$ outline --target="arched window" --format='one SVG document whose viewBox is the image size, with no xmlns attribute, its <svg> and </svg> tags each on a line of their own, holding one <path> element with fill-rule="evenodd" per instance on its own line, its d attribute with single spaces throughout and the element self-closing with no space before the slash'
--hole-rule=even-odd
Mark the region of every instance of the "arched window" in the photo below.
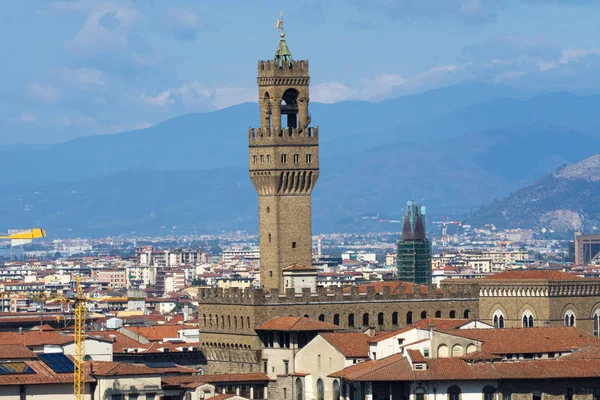
<svg viewBox="0 0 600 400">
<path fill-rule="evenodd" d="M 256 164 L 257 162 L 257 155 L 253 155 L 253 164 Z"/>
<path fill-rule="evenodd" d="M 425 400 L 426 392 L 423 388 L 417 388 L 415 392 L 415 400 Z"/>
<path fill-rule="evenodd" d="M 496 390 L 495 389 L 493 386 L 487 385 L 482 389 L 483 399 L 484 400 L 494 400 Z"/>
<path fill-rule="evenodd" d="M 312 162 L 312 155 L 310 154 L 306 154 L 306 163 L 309 164 Z"/>
<path fill-rule="evenodd" d="M 453 318 L 452 319 L 456 318 L 456 312 L 455 310 L 451 310 L 449 313 L 449 318 Z"/>
<path fill-rule="evenodd" d="M 470 317 L 470 309 L 469 311 L 468 309 L 464 311 L 463 316 L 465 319 L 469 319 Z"/>
<path fill-rule="evenodd" d="M 427 317 L 427 313 L 426 311 L 422 311 L 421 314 L 421 320 L 426 319 Z"/>
<path fill-rule="evenodd" d="M 369 326 L 369 315 L 368 313 L 364 313 L 363 316 L 363 326 Z"/>
<path fill-rule="evenodd" d="M 303 317 L 305 318 L 309 318 L 309 315 L 308 314 L 304 314 Z"/>
<path fill-rule="evenodd" d="M 225 322 L 224 316 L 221 316 L 221 329 L 222 327 L 224 330 L 225 326 L 224 320 Z"/>
<path fill-rule="evenodd" d="M 575 314 L 573 310 L 570 309 L 566 311 L 564 317 L 564 325 L 567 326 L 576 326 L 576 319 Z"/>
<path fill-rule="evenodd" d="M 411 325 L 413 322 L 413 316 L 412 312 L 408 311 L 406 315 L 406 323 L 407 325 Z"/>
<path fill-rule="evenodd" d="M 244 329 L 244 317 L 242 317 L 244 316 L 240 317 L 241 325 L 241 329 Z"/>
<path fill-rule="evenodd" d="M 463 352 L 463 348 L 461 345 L 457 344 L 452 347 L 452 357 L 460 357 L 464 355 Z"/>
<path fill-rule="evenodd" d="M 596 309 L 593 316 L 593 332 L 594 336 L 599 337 L 600 335 L 600 309 Z"/>
<path fill-rule="evenodd" d="M 207 323 L 207 319 L 206 314 L 203 314 L 203 326 L 206 327 Z"/>
<path fill-rule="evenodd" d="M 231 326 L 231 318 L 229 315 L 227 318 L 228 323 L 228 327 L 230 330 Z"/>
<path fill-rule="evenodd" d="M 247 320 L 247 328 L 250 329 L 251 329 L 250 319 L 249 315 L 246 320 Z"/>
<path fill-rule="evenodd" d="M 208 320 L 209 322 L 210 327 L 214 326 L 213 325 L 212 314 L 209 314 Z"/>
<path fill-rule="evenodd" d="M 452 385 L 448 388 L 447 393 L 447 400 L 460 400 L 461 394 L 461 390 L 459 386 L 455 385 Z"/>
<path fill-rule="evenodd" d="M 272 155 L 268 154 L 266 156 L 267 163 L 270 164 L 271 162 L 271 156 Z"/>
<path fill-rule="evenodd" d="M 234 316 L 234 329 L 238 330 L 237 329 L 238 327 L 238 323 L 237 318 L 238 317 Z"/>
<path fill-rule="evenodd" d="M 493 315 L 493 323 L 494 327 L 499 328 L 504 328 L 504 316 L 501 310 L 496 310 Z"/>
<path fill-rule="evenodd" d="M 534 326 L 534 318 L 532 313 L 529 310 L 525 310 L 522 317 L 522 326 L 525 328 L 529 327 L 530 328 Z"/>
<path fill-rule="evenodd" d="M 475 345 L 473 344 L 469 344 L 467 347 L 466 353 L 469 354 L 475 352 L 477 349 Z"/>
<path fill-rule="evenodd" d="M 304 400 L 303 395 L 303 386 L 302 382 L 300 378 L 297 378 L 295 383 L 296 395 L 296 400 Z"/>
<path fill-rule="evenodd" d="M 439 310 L 435 312 L 435 318 L 441 318 L 441 310 L 440 312 Z"/>
<path fill-rule="evenodd" d="M 320 314 L 318 318 L 320 322 L 321 321 L 325 321 L 325 316 L 324 314 Z"/>
<path fill-rule="evenodd" d="M 215 315 L 215 320 L 216 328 L 219 328 L 219 316 L 217 315 Z"/>
<path fill-rule="evenodd" d="M 398 325 L 398 312 L 393 312 L 392 315 L 392 325 Z"/>
<path fill-rule="evenodd" d="M 324 400 L 324 385 L 322 380 L 318 378 L 317 383 L 317 400 Z"/>
<path fill-rule="evenodd" d="M 379 326 L 383 326 L 384 324 L 384 313 L 380 312 L 378 315 L 378 324 Z"/>
<path fill-rule="evenodd" d="M 340 386 L 338 381 L 336 380 L 334 380 L 332 385 L 333 399 L 334 400 L 339 400 L 340 396 Z"/>
<path fill-rule="evenodd" d="M 437 350 L 438 356 L 438 358 L 446 358 L 450 355 L 449 354 L 448 346 L 444 344 L 440 344 L 442 345 L 439 345 Z"/>
<path fill-rule="evenodd" d="M 85 361 L 92 361 L 93 359 L 89 354 L 87 355 L 85 355 L 84 360 Z"/>
<path fill-rule="evenodd" d="M 333 322 L 335 325 L 339 325 L 340 323 L 340 318 L 339 314 L 334 314 L 333 321 Z"/>
<path fill-rule="evenodd" d="M 355 326 L 354 315 L 353 313 L 352 313 L 348 315 L 348 327 L 353 327 Z"/>
</svg>

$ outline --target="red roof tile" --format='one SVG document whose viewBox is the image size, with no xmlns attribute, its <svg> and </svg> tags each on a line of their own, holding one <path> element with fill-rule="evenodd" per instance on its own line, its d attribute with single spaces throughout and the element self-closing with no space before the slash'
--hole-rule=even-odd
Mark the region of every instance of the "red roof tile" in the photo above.
<svg viewBox="0 0 600 400">
<path fill-rule="evenodd" d="M 137 364 L 120 362 L 100 361 L 92 361 L 92 375 L 97 376 L 116 376 L 139 375 L 157 375 L 159 376 L 170 373 L 182 375 L 187 374 L 194 374 L 197 372 L 195 369 L 178 366 L 162 368 L 151 368 L 144 364 Z"/>
<path fill-rule="evenodd" d="M 4 344 L 0 346 L 0 359 L 4 360 L 9 359 L 13 360 L 18 359 L 36 359 L 37 357 L 30 349 L 25 346 L 12 344 L 8 345 Z"/>
<path fill-rule="evenodd" d="M 370 337 L 362 333 L 353 333 L 341 332 L 339 333 L 322 333 L 321 336 L 336 349 L 346 357 L 359 358 L 369 358 L 369 348 L 368 341 Z"/>
</svg>

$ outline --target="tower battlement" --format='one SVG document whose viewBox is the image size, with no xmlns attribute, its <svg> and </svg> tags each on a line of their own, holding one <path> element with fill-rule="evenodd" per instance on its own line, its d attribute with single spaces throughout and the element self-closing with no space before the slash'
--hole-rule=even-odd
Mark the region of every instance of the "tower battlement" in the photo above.
<svg viewBox="0 0 600 400">
<path fill-rule="evenodd" d="M 309 72 L 309 60 L 295 60 L 291 62 L 291 68 L 287 65 L 279 66 L 279 63 L 273 60 L 262 60 L 258 62 L 258 74 L 259 78 L 263 77 L 284 76 L 308 76 Z"/>
<path fill-rule="evenodd" d="M 263 144 L 268 145 L 278 144 L 279 145 L 285 144 L 294 145 L 303 145 L 318 144 L 318 127 L 296 128 L 286 127 L 282 128 L 272 127 L 266 128 L 249 128 L 248 132 L 249 142 L 250 146 Z"/>
<path fill-rule="evenodd" d="M 294 288 L 289 288 L 284 291 L 274 288 L 269 291 L 251 288 L 243 290 L 236 288 L 227 289 L 215 288 L 208 289 L 200 288 L 198 294 L 198 299 L 203 304 L 248 305 L 256 305 L 295 304 L 300 305 L 309 303 L 362 302 L 372 302 L 424 300 L 455 299 L 466 299 L 477 298 L 480 286 L 476 283 L 455 285 L 451 283 L 442 285 L 442 291 L 435 286 L 421 286 L 422 290 L 407 291 L 404 286 L 400 286 L 392 293 L 389 286 L 384 286 L 380 292 L 376 291 L 374 287 L 367 287 L 366 292 L 360 290 L 358 286 L 353 286 L 348 289 L 336 286 L 332 290 L 320 287 L 314 292 L 309 288 L 304 288 L 301 293 L 297 293 Z"/>
</svg>

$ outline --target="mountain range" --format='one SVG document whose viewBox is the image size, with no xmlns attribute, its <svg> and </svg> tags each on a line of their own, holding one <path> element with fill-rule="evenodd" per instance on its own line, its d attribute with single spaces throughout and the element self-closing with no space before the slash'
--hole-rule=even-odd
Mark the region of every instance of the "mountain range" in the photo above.
<svg viewBox="0 0 600 400">
<path fill-rule="evenodd" d="M 380 219 L 398 219 L 407 199 L 414 199 L 426 205 L 431 216 L 447 215 L 460 217 L 539 179 L 562 165 L 579 161 L 596 153 L 600 139 L 600 122 L 592 111 L 600 107 L 600 96 L 580 96 L 569 93 L 530 93 L 500 86 L 466 84 L 377 103 L 351 102 L 311 105 L 312 122 L 320 127 L 321 176 L 314 192 L 314 232 L 366 230 L 398 230 L 398 227 L 375 222 Z M 257 198 L 247 174 L 247 127 L 257 125 L 259 107 L 252 102 L 210 113 L 183 115 L 146 129 L 119 134 L 84 137 L 63 143 L 47 145 L 0 145 L 0 156 L 7 168 L 0 178 L 0 225 L 9 228 L 40 225 L 56 236 L 91 236 L 125 234 L 163 234 L 167 232 L 213 232 L 221 230 L 257 230 Z"/>
<path fill-rule="evenodd" d="M 561 167 L 554 173 L 548 174 L 538 181 L 515 192 L 503 199 L 495 201 L 489 205 L 483 207 L 469 218 L 468 222 L 477 225 L 485 223 L 490 223 L 509 228 L 531 228 L 559 232 L 586 231 L 597 231 L 600 227 L 600 184 L 600 153 L 571 165 Z"/>
</svg>

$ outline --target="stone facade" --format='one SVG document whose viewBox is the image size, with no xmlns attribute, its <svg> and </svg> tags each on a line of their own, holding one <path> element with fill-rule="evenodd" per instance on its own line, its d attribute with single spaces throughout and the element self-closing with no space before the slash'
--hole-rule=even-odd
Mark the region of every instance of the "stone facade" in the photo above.
<svg viewBox="0 0 600 400">
<path fill-rule="evenodd" d="M 319 175 L 318 128 L 309 128 L 310 120 L 308 111 L 310 78 L 308 60 L 284 62 L 260 61 L 258 65 L 258 81 L 261 128 L 249 130 L 249 153 L 250 177 L 259 196 L 259 229 L 261 262 L 260 279 L 262 288 L 285 290 L 282 269 L 294 264 L 310 266 L 312 262 L 311 194 Z M 288 121 L 282 121 L 282 116 L 286 116 Z"/>
</svg>

